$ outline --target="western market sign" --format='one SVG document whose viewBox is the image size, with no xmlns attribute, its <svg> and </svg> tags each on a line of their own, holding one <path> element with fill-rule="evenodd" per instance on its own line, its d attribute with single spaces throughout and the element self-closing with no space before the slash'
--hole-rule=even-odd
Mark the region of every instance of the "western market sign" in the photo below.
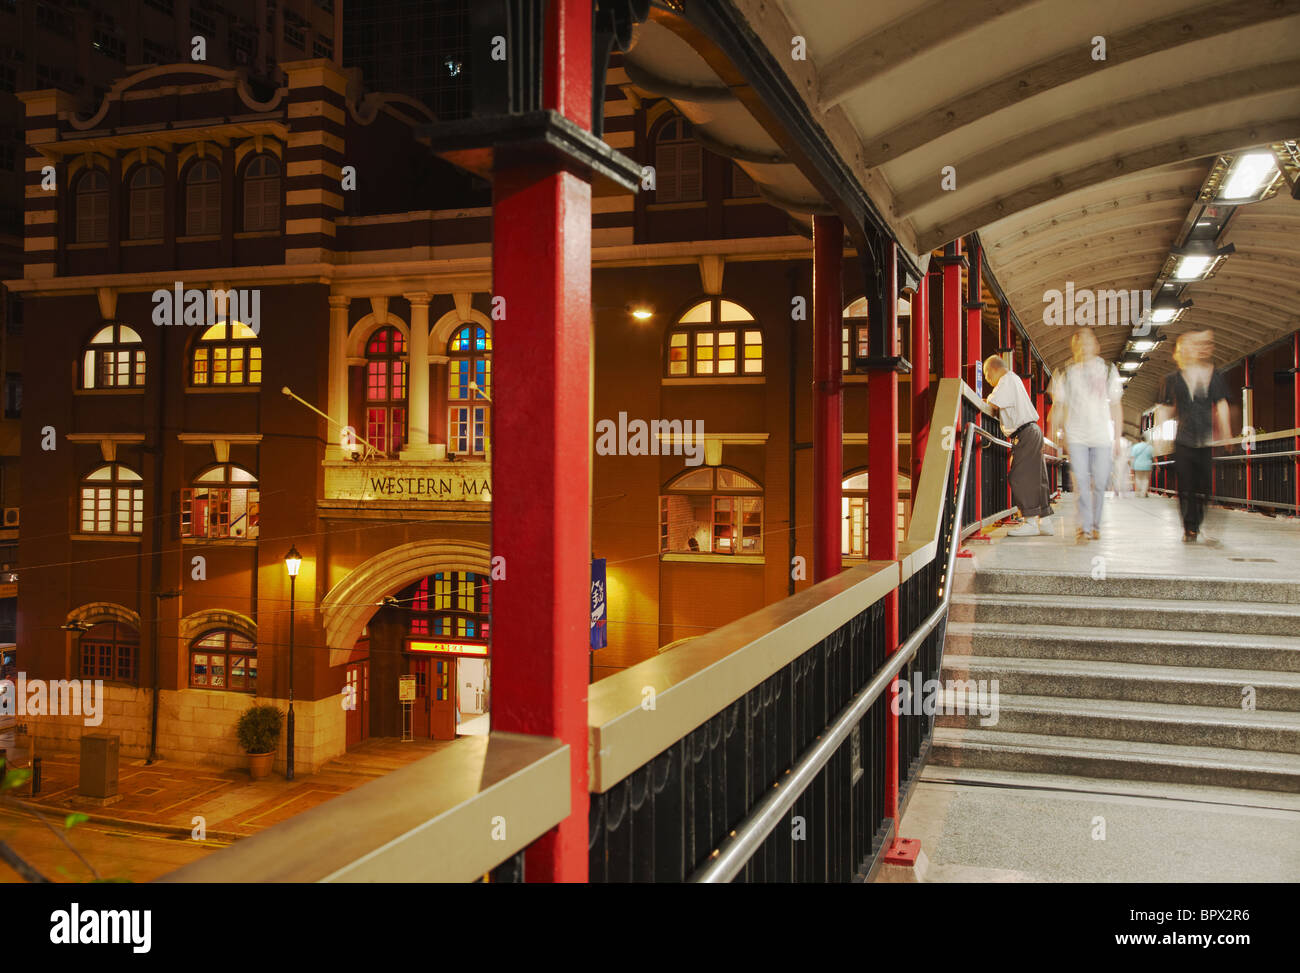
<svg viewBox="0 0 1300 973">
<path fill-rule="evenodd" d="M 408 462 L 386 461 L 363 463 L 345 460 L 325 462 L 325 498 L 331 500 L 415 502 L 462 502 L 491 503 L 490 464 L 479 462 Z"/>
</svg>

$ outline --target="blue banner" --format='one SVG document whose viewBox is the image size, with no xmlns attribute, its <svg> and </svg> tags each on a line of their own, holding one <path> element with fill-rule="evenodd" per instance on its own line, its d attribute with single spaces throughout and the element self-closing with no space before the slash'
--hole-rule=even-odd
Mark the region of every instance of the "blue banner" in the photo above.
<svg viewBox="0 0 1300 973">
<path fill-rule="evenodd" d="M 593 650 L 607 647 L 607 622 L 606 559 L 592 559 L 591 566 L 591 606 L 590 647 Z"/>
</svg>

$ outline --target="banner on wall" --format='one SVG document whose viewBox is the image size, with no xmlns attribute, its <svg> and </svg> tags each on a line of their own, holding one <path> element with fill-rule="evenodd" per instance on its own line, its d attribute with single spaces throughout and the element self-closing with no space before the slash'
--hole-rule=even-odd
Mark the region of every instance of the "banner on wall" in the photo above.
<svg viewBox="0 0 1300 973">
<path fill-rule="evenodd" d="M 607 646 L 607 636 L 606 559 L 592 559 L 591 566 L 591 583 L 590 598 L 591 602 L 590 649 L 596 650 Z"/>
</svg>

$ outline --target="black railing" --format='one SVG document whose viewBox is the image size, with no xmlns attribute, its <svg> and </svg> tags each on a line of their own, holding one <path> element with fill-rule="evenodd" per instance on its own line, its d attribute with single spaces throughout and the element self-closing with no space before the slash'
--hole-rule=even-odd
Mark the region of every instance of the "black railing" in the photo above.
<svg viewBox="0 0 1300 973">
<path fill-rule="evenodd" d="M 963 507 L 963 528 L 980 524 L 986 519 L 1009 510 L 1012 506 L 1010 494 L 1010 448 L 1002 438 L 1002 431 L 996 418 L 980 409 L 973 399 L 963 395 L 961 403 L 961 426 L 959 433 L 964 434 L 967 424 L 974 422 L 986 435 L 978 437 L 976 444 L 975 465 L 967 481 L 965 501 Z"/>
<path fill-rule="evenodd" d="M 1296 483 L 1298 450 L 1295 436 L 1288 433 L 1253 440 L 1248 451 L 1240 439 L 1215 447 L 1212 501 L 1222 506 L 1273 513 L 1277 511 L 1298 512 Z M 1176 464 L 1171 456 L 1167 455 L 1153 465 L 1151 492 L 1175 495 L 1178 489 Z"/>
<path fill-rule="evenodd" d="M 905 805 L 927 757 L 934 726 L 934 714 L 924 714 L 921 698 L 913 693 L 903 697 L 907 702 L 900 717 L 898 741 L 899 793 L 900 807 Z M 901 584 L 899 598 L 900 632 L 914 632 L 942 604 L 946 559 L 937 556 Z M 905 686 L 924 688 L 931 680 L 940 680 L 947 616 L 924 640 L 912 659 L 899 674 L 899 679 Z M 945 505 L 940 549 L 945 551 L 951 542 L 951 514 L 956 504 Z"/>
</svg>

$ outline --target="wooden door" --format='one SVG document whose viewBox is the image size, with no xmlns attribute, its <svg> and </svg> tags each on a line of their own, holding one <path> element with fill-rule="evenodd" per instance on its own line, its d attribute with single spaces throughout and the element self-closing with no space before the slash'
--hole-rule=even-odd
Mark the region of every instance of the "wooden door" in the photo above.
<svg viewBox="0 0 1300 973">
<path fill-rule="evenodd" d="M 415 699 L 411 705 L 412 723 L 412 734 L 416 739 L 431 737 L 430 726 L 429 674 L 432 660 L 426 657 L 412 657 L 408 658 L 408 674 L 416 676 Z"/>
<path fill-rule="evenodd" d="M 346 746 L 351 747 L 369 736 L 369 706 L 368 693 L 369 659 L 363 659 L 348 664 L 346 671 L 346 691 L 354 703 L 352 708 L 346 711 Z"/>
<path fill-rule="evenodd" d="M 430 736 L 440 740 L 454 740 L 456 736 L 457 690 L 456 658 L 452 656 L 437 656 L 430 660 L 431 666 L 429 674 Z"/>
</svg>

